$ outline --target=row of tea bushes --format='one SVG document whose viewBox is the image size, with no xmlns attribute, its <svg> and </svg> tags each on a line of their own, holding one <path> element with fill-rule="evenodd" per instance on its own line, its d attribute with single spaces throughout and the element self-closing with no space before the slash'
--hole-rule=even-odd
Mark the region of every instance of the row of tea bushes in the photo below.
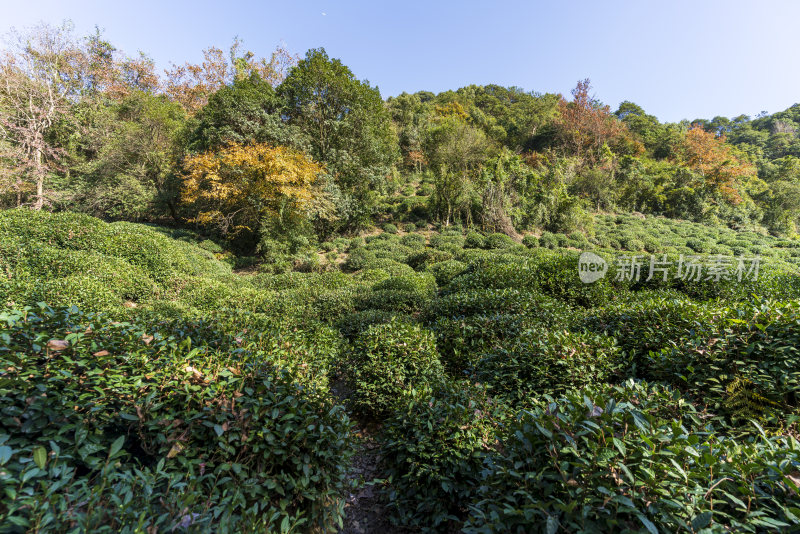
<svg viewBox="0 0 800 534">
<path fill-rule="evenodd" d="M 242 348 L 240 339 L 201 322 L 162 321 L 158 324 L 113 322 L 99 315 L 81 313 L 75 308 L 41 308 L 0 313 L 0 491 L 3 495 L 0 523 L 11 532 L 132 532 L 176 530 L 230 532 L 301 532 L 330 529 L 341 522 L 349 459 L 353 451 L 351 425 L 345 411 L 314 386 L 313 376 L 305 381 L 270 362 L 294 357 L 287 353 L 296 339 L 288 335 L 259 351 Z"/>
<path fill-rule="evenodd" d="M 412 391 L 384 424 L 384 461 L 390 475 L 386 497 L 397 523 L 429 532 L 451 532 L 457 529 L 470 533 L 513 532 L 758 532 L 800 529 L 800 443 L 788 436 L 770 437 L 757 432 L 747 438 L 733 439 L 716 432 L 696 409 L 673 390 L 631 381 L 620 386 L 595 385 L 552 398 L 530 399 L 527 408 L 515 412 L 489 398 L 481 388 L 460 382 Z"/>
</svg>

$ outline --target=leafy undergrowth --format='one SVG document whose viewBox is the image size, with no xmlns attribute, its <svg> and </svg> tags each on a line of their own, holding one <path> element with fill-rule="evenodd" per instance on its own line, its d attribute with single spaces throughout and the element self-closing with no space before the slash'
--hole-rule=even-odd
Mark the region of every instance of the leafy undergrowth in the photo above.
<svg viewBox="0 0 800 534">
<path fill-rule="evenodd" d="M 203 324 L 182 323 L 153 325 L 109 321 L 103 316 L 80 313 L 76 308 L 42 309 L 0 313 L 2 431 L 0 435 L 0 482 L 4 494 L 0 522 L 15 531 L 136 532 L 167 531 L 182 526 L 194 531 L 246 532 L 315 530 L 333 526 L 341 522 L 346 471 L 352 450 L 349 419 L 342 408 L 334 405 L 323 393 L 274 366 L 264 354 L 238 347 L 237 341 Z"/>
<path fill-rule="evenodd" d="M 106 223 L 85 216 L 14 211 L 0 213 L 0 296 L 6 305 L 0 326 L 0 485 L 0 522 L 13 532 L 115 531 L 231 531 L 322 532 L 354 527 L 354 516 L 380 521 L 357 527 L 368 533 L 391 520 L 397 528 L 431 532 L 751 532 L 800 530 L 798 427 L 800 419 L 800 279 L 791 260 L 795 242 L 662 220 L 643 252 L 688 255 L 688 239 L 728 241 L 731 252 L 748 240 L 747 253 L 762 252 L 763 266 L 758 279 L 629 281 L 610 274 L 594 284 L 582 284 L 577 274 L 578 248 L 591 248 L 610 259 L 603 237 L 608 226 L 579 247 L 528 236 L 521 245 L 506 237 L 450 227 L 434 233 L 409 228 L 323 243 L 330 269 L 275 274 L 276 265 L 237 276 L 211 243 L 199 247 L 194 237 L 134 224 Z M 354 440 L 352 418 L 371 429 L 369 455 Z M 693 254 L 724 254 L 728 250 L 695 243 Z M 369 456 L 369 483 L 354 475 Z M 635 239 L 620 253 L 643 254 Z M 644 232 L 643 222 L 629 225 L 629 232 Z"/>
</svg>

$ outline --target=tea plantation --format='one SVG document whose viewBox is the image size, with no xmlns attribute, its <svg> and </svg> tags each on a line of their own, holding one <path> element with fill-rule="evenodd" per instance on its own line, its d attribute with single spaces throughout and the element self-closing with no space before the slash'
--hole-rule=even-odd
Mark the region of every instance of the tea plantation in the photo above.
<svg viewBox="0 0 800 534">
<path fill-rule="evenodd" d="M 369 488 L 386 517 L 401 531 L 486 533 L 501 532 L 800 532 L 800 242 L 655 217 L 598 215 L 594 233 L 528 235 L 520 243 L 503 234 L 483 234 L 459 227 L 389 227 L 378 233 L 323 242 L 318 256 L 296 271 L 275 273 L 274 266 L 234 272 L 230 254 L 188 232 L 130 223 L 107 223 L 86 215 L 15 209 L 0 212 L 0 482 L 0 532 L 338 532 L 356 511 L 348 497 Z M 761 257 L 758 276 L 682 279 L 672 270 L 646 281 L 651 253 L 675 264 L 689 256 Z M 609 262 L 609 274 L 590 285 L 579 281 L 578 260 L 581 250 L 592 250 Z M 365 434 L 377 445 L 379 476 L 367 481 L 354 475 L 352 459 L 363 453 Z M 642 259 L 641 279 L 621 276 L 621 259 Z"/>
</svg>

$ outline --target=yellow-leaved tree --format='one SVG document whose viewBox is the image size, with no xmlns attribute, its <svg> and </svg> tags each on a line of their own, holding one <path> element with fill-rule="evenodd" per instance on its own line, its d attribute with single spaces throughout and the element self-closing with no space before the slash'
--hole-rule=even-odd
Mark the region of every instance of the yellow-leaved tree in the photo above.
<svg viewBox="0 0 800 534">
<path fill-rule="evenodd" d="M 183 180 L 182 201 L 193 206 L 196 214 L 192 221 L 215 226 L 223 235 L 232 236 L 243 230 L 256 232 L 265 217 L 302 217 L 311 209 L 317 210 L 321 199 L 316 183 L 324 168 L 303 153 L 287 147 L 264 144 L 242 145 L 234 144 L 218 150 L 206 152 L 189 158 L 184 163 L 186 173 Z"/>
</svg>

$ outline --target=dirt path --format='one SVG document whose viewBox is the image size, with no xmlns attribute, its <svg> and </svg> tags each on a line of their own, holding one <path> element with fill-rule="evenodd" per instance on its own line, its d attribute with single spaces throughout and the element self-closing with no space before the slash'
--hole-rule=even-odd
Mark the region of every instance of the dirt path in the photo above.
<svg viewBox="0 0 800 534">
<path fill-rule="evenodd" d="M 338 534 L 401 534 L 409 531 L 394 526 L 388 519 L 388 514 L 379 498 L 380 484 L 370 484 L 376 479 L 382 478 L 379 468 L 380 455 L 379 445 L 371 434 L 359 431 L 358 436 L 360 440 L 359 449 L 354 458 L 348 479 L 354 481 L 356 487 L 348 496 L 345 506 L 345 516 L 344 525 Z"/>
<path fill-rule="evenodd" d="M 388 513 L 380 499 L 380 482 L 375 481 L 386 478 L 380 469 L 380 445 L 376 438 L 377 431 L 369 425 L 358 424 L 360 429 L 355 435 L 358 441 L 357 450 L 347 477 L 353 487 L 347 495 L 343 527 L 338 534 L 405 534 L 410 531 L 392 525 L 388 518 Z M 342 380 L 334 380 L 331 386 L 331 391 L 344 406 L 350 393 Z"/>
</svg>

